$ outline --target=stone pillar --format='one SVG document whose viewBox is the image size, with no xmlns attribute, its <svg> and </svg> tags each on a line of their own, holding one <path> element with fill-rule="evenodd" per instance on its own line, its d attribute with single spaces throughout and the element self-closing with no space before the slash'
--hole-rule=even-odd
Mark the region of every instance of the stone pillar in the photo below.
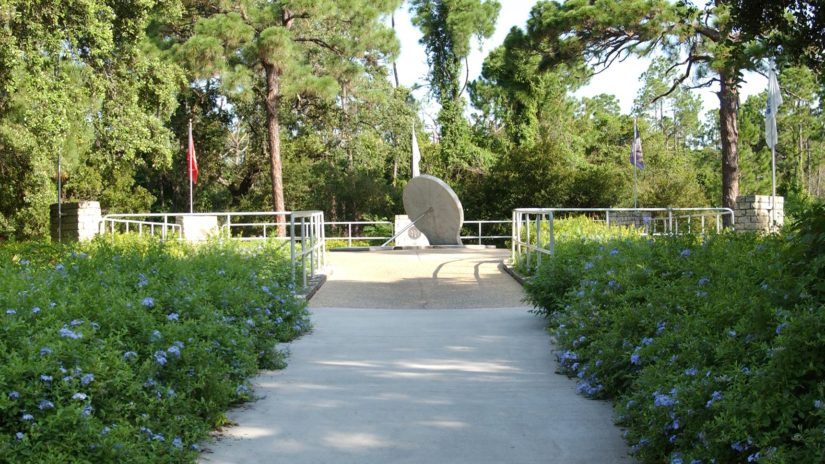
<svg viewBox="0 0 825 464">
<path fill-rule="evenodd" d="M 739 231 L 754 232 L 771 232 L 771 196 L 767 195 L 750 195 L 737 197 L 735 212 L 735 230 Z M 777 227 L 781 227 L 784 223 L 784 197 L 776 196 L 776 211 L 775 215 Z"/>
<path fill-rule="evenodd" d="M 217 234 L 218 230 L 218 220 L 217 216 L 207 215 L 179 215 L 176 219 L 176 223 L 181 225 L 182 231 L 183 239 L 190 241 L 205 241 L 211 235 Z"/>
<path fill-rule="evenodd" d="M 96 201 L 84 201 L 80 202 L 66 202 L 61 205 L 62 219 L 58 218 L 58 204 L 50 204 L 50 234 L 52 241 L 56 241 L 60 240 L 64 242 L 91 240 L 99 231 L 100 223 L 102 219 L 100 204 Z"/>
</svg>

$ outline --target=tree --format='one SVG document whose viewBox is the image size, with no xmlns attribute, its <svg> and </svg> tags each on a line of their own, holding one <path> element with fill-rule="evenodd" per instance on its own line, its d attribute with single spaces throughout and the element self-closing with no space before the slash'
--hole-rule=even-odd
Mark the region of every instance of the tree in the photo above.
<svg viewBox="0 0 825 464">
<path fill-rule="evenodd" d="M 784 61 L 807 65 L 817 72 L 821 79 L 825 79 L 825 5 L 822 1 L 788 0 L 733 0 L 732 15 L 746 37 L 765 41 L 772 51 Z"/>
<path fill-rule="evenodd" d="M 722 163 L 722 206 L 733 208 L 739 191 L 738 144 L 737 113 L 742 70 L 757 68 L 761 58 L 765 56 L 765 49 L 739 32 L 739 26 L 731 15 L 731 3 L 724 0 L 711 1 L 701 8 L 685 1 L 673 4 L 665 0 L 569 0 L 563 4 L 553 1 L 540 2 L 533 10 L 528 25 L 528 32 L 542 55 L 545 67 L 585 57 L 596 69 L 603 69 L 632 54 L 647 55 L 658 52 L 669 58 L 672 66 L 681 70 L 664 96 L 675 90 L 691 76 L 695 79 L 693 87 L 705 87 L 718 84 Z"/>
<path fill-rule="evenodd" d="M 482 163 L 482 152 L 472 144 L 469 125 L 464 117 L 464 101 L 462 95 L 469 80 L 465 74 L 463 85 L 461 74 L 463 66 L 466 72 L 466 61 L 471 49 L 471 41 L 474 37 L 480 39 L 492 36 L 500 7 L 498 0 L 411 0 L 410 9 L 414 14 L 413 23 L 422 29 L 421 43 L 426 48 L 430 70 L 429 82 L 431 92 L 441 106 L 438 117 L 440 129 L 440 154 L 443 172 L 449 178 L 457 178 L 460 171 Z"/>
<path fill-rule="evenodd" d="M 338 92 L 339 84 L 326 67 L 315 66 L 333 64 L 349 68 L 355 61 L 375 59 L 387 48 L 391 49 L 394 39 L 391 31 L 378 22 L 381 15 L 391 11 L 399 4 L 398 0 L 369 1 L 365 0 L 334 1 L 330 0 L 283 0 L 279 1 L 246 0 L 227 4 L 220 2 L 216 7 L 217 12 L 199 20 L 195 25 L 193 35 L 177 50 L 178 56 L 187 60 L 195 77 L 205 78 L 217 74 L 221 76 L 228 93 L 254 92 L 266 110 L 267 148 L 270 159 L 272 206 L 275 211 L 285 211 L 281 148 L 281 112 L 284 96 L 296 95 L 330 97 Z M 284 235 L 283 218 L 279 218 L 279 234 Z M 333 32 L 345 30 L 346 34 Z"/>
</svg>

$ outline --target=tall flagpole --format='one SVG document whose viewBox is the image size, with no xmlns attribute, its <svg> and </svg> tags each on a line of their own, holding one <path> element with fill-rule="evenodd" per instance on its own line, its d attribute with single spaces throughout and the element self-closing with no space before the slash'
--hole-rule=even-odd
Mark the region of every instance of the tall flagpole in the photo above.
<svg viewBox="0 0 825 464">
<path fill-rule="evenodd" d="M 193 213 L 193 183 L 192 160 L 192 155 L 191 153 L 193 141 L 192 134 L 192 121 L 190 117 L 189 122 L 189 135 L 187 153 L 187 169 L 189 177 L 190 197 L 190 214 Z"/>
<path fill-rule="evenodd" d="M 633 198 L 634 196 L 634 209 L 638 208 L 637 201 L 637 157 L 638 151 L 636 147 L 636 140 L 638 136 L 637 127 L 637 121 L 634 116 L 634 131 L 632 145 L 633 165 L 634 187 Z"/>
</svg>

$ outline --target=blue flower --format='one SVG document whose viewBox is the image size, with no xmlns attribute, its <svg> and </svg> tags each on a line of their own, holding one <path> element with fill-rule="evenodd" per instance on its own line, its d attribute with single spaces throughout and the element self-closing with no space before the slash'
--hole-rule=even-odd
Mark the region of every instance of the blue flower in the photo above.
<svg viewBox="0 0 825 464">
<path fill-rule="evenodd" d="M 706 297 L 708 294 L 707 292 L 703 291 L 697 291 L 696 294 L 697 297 L 702 298 Z"/>
<path fill-rule="evenodd" d="M 687 249 L 682 250 L 680 254 L 681 257 L 689 257 L 691 254 L 691 250 L 686 248 Z"/>
<path fill-rule="evenodd" d="M 81 412 L 82 417 L 88 417 L 92 414 L 93 410 L 92 406 L 90 405 L 85 405 Z"/>
<path fill-rule="evenodd" d="M 167 350 L 168 353 L 173 355 L 177 357 L 181 356 L 180 348 L 176 345 L 172 345 L 174 346 L 170 346 Z"/>
<path fill-rule="evenodd" d="M 749 375 L 750 373 L 750 369 L 747 367 L 743 367 L 741 370 L 742 373 L 746 375 Z"/>
<path fill-rule="evenodd" d="M 748 462 L 757 462 L 761 456 L 761 454 L 759 451 L 748 456 L 747 461 Z"/>
<path fill-rule="evenodd" d="M 589 261 L 584 264 L 584 270 L 589 270 L 593 268 L 593 263 Z"/>
<path fill-rule="evenodd" d="M 781 333 L 782 329 L 787 326 L 787 323 L 781 323 L 781 324 L 777 326 L 775 331 L 776 335 L 779 335 Z"/>
<path fill-rule="evenodd" d="M 106 435 L 111 431 L 110 427 L 106 426 L 104 426 L 101 430 L 100 434 L 102 435 Z"/>
<path fill-rule="evenodd" d="M 14 315 L 16 314 L 16 310 L 14 309 L 7 309 L 6 312 L 7 315 Z"/>
<path fill-rule="evenodd" d="M 182 441 L 181 437 L 175 437 L 172 442 L 172 446 L 176 448 L 182 448 Z"/>
<path fill-rule="evenodd" d="M 635 365 L 639 365 L 640 363 L 640 356 L 638 352 L 635 352 L 631 355 L 630 360 L 631 364 Z"/>
<path fill-rule="evenodd" d="M 253 319 L 247 319 L 246 322 L 246 324 L 250 327 L 254 328 L 255 327 L 255 323 Z"/>
<path fill-rule="evenodd" d="M 687 376 L 696 376 L 698 373 L 698 369 L 694 367 L 692 367 L 685 370 L 684 373 Z"/>
<path fill-rule="evenodd" d="M 40 354 L 41 356 L 45 356 L 50 354 L 54 351 L 51 348 L 47 347 L 42 347 L 40 350 Z"/>
<path fill-rule="evenodd" d="M 138 277 L 139 277 L 139 280 L 137 286 L 141 288 L 146 286 L 147 284 L 148 286 L 148 280 L 144 274 L 140 273 Z"/>
<path fill-rule="evenodd" d="M 162 337 L 162 335 L 160 331 L 158 330 L 153 330 L 153 331 L 150 337 L 150 341 L 159 341 Z"/>
<path fill-rule="evenodd" d="M 172 321 L 178 321 L 179 319 L 179 314 L 174 312 L 167 315 L 167 320 Z"/>
<path fill-rule="evenodd" d="M 37 314 L 42 310 L 38 307 L 36 306 L 32 308 L 31 313 L 33 314 Z"/>
<path fill-rule="evenodd" d="M 661 393 L 657 391 L 653 393 L 654 399 L 654 405 L 658 407 L 671 407 L 675 405 L 675 401 L 673 397 Z"/>
<path fill-rule="evenodd" d="M 137 353 L 133 351 L 128 351 L 123 354 L 123 358 L 127 360 L 138 357 L 137 356 Z"/>
<path fill-rule="evenodd" d="M 747 450 L 749 446 L 745 443 L 740 441 L 739 442 L 735 442 L 731 444 L 731 448 L 734 450 L 738 452 L 743 452 Z"/>
<path fill-rule="evenodd" d="M 82 338 L 82 334 L 77 332 L 72 331 L 72 330 L 65 326 L 59 330 L 59 335 L 62 337 L 66 338 L 77 339 Z"/>
<path fill-rule="evenodd" d="M 163 435 L 159 433 L 152 435 L 151 439 L 155 441 L 165 441 L 165 439 Z"/>
<path fill-rule="evenodd" d="M 270 290 L 268 286 L 261 286 L 261 290 L 265 293 L 270 294 Z"/>
<path fill-rule="evenodd" d="M 735 330 L 730 330 L 728 333 L 728 335 L 732 337 L 736 337 L 737 333 Z"/>
<path fill-rule="evenodd" d="M 21 432 L 16 432 L 15 436 L 17 440 L 22 440 L 25 438 L 25 434 Z"/>
<path fill-rule="evenodd" d="M 79 325 L 83 324 L 84 321 L 79 319 L 75 319 L 71 321 L 70 324 L 71 327 L 75 327 Z"/>
<path fill-rule="evenodd" d="M 677 455 L 675 455 L 671 458 L 670 463 L 671 464 L 683 464 L 683 462 L 682 458 Z M 674 441 L 676 440 L 671 440 L 671 444 Z M 674 438 L 675 436 L 671 437 Z"/>
<path fill-rule="evenodd" d="M 618 255 L 619 251 L 616 247 L 609 252 L 609 253 L 610 256 L 614 256 Z"/>
<path fill-rule="evenodd" d="M 54 404 L 51 401 L 47 400 L 40 400 L 38 403 L 38 408 L 41 410 L 51 409 L 54 408 Z"/>
<path fill-rule="evenodd" d="M 47 383 L 52 381 L 53 379 L 54 378 L 50 375 L 42 374 L 40 376 L 40 380 Z"/>
<path fill-rule="evenodd" d="M 17 399 L 20 397 L 20 393 L 17 391 L 11 391 L 8 393 L 8 397 L 11 399 Z"/>
<path fill-rule="evenodd" d="M 664 321 L 662 321 L 657 324 L 656 334 L 659 335 L 661 335 L 664 331 L 666 327 L 666 322 Z"/>
<path fill-rule="evenodd" d="M 698 284 L 699 286 L 703 286 L 709 283 L 710 279 L 707 277 L 703 277 L 699 279 Z"/>
<path fill-rule="evenodd" d="M 167 362 L 166 354 L 165 351 L 160 351 L 160 350 L 155 352 L 153 356 L 155 360 L 159 365 L 164 366 Z"/>
<path fill-rule="evenodd" d="M 653 339 L 648 337 L 644 337 L 641 342 L 642 345 L 644 346 L 648 346 L 652 344 L 654 340 Z"/>
<path fill-rule="evenodd" d="M 93 381 L 94 381 L 94 375 L 91 373 L 86 373 L 81 379 L 81 384 L 85 386 L 89 384 Z"/>
<path fill-rule="evenodd" d="M 63 271 L 65 268 L 63 264 L 62 263 L 58 263 L 55 267 L 55 270 L 59 271 Z"/>
<path fill-rule="evenodd" d="M 72 399 L 77 400 L 85 400 L 87 399 L 87 395 L 86 394 L 81 392 L 76 392 L 72 397 Z"/>
<path fill-rule="evenodd" d="M 33 415 L 27 413 L 22 415 L 21 420 L 26 422 L 30 422 L 34 420 L 34 419 Z"/>
<path fill-rule="evenodd" d="M 817 409 L 821 409 L 823 405 L 823 404 L 822 400 L 818 399 L 814 401 L 814 407 Z"/>
<path fill-rule="evenodd" d="M 710 408 L 714 402 L 721 400 L 723 396 L 721 391 L 714 391 L 711 396 L 711 398 L 706 404 L 706 408 Z"/>
<path fill-rule="evenodd" d="M 146 297 L 142 299 L 141 304 L 147 308 L 151 308 L 155 306 L 155 302 L 154 298 L 150 297 Z"/>
</svg>

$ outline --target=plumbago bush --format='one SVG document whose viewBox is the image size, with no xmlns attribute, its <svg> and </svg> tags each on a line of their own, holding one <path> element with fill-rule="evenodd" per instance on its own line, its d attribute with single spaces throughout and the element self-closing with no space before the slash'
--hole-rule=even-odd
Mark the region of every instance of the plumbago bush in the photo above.
<svg viewBox="0 0 825 464">
<path fill-rule="evenodd" d="M 114 244 L 104 240 L 68 248 L 34 243 L 0 245 L 0 462 L 106 462 L 171 463 L 195 461 L 197 444 L 210 429 L 225 422 L 224 412 L 232 404 L 251 399 L 249 378 L 261 368 L 282 368 L 285 356 L 276 349 L 277 342 L 288 341 L 309 330 L 308 313 L 289 285 L 289 263 L 273 244 L 245 245 L 229 242 L 197 246 L 120 237 Z"/>
<path fill-rule="evenodd" d="M 579 392 L 588 397 L 613 399 L 633 452 L 644 463 L 770 463 L 825 462 L 825 283 L 825 210 L 819 205 L 792 229 L 774 237 L 727 233 L 707 237 L 615 238 L 607 231 L 599 238 L 557 241 L 555 256 L 545 262 L 525 287 L 538 313 L 547 317 L 559 348 L 557 356 L 563 371 L 577 379 Z"/>
</svg>

